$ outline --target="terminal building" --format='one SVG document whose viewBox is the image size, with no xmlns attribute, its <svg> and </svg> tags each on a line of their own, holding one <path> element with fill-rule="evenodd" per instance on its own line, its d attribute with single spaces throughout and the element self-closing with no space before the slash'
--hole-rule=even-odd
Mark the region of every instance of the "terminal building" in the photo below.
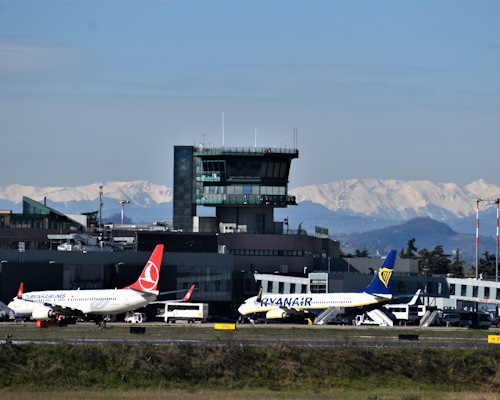
<svg viewBox="0 0 500 400">
<path fill-rule="evenodd" d="M 21 279 L 25 281 L 26 290 L 103 287 L 113 287 L 123 283 L 122 276 L 130 276 L 125 271 L 141 268 L 139 260 L 146 259 L 157 243 L 165 245 L 164 266 L 177 277 L 167 285 L 183 289 L 196 282 L 198 289 L 194 295 L 194 300 L 209 303 L 212 313 L 235 318 L 238 305 L 246 298 L 259 291 L 253 274 L 264 274 L 305 277 L 314 270 L 327 270 L 331 260 L 340 256 L 339 244 L 326 235 L 312 236 L 303 231 L 292 231 L 284 228 L 286 221 L 274 221 L 274 210 L 278 207 L 296 206 L 296 199 L 288 194 L 288 179 L 292 160 L 298 157 L 298 149 L 274 148 L 208 148 L 201 146 L 174 146 L 174 177 L 173 220 L 172 229 L 113 229 L 109 232 L 93 229 L 91 223 L 62 215 L 42 204 L 27 199 L 22 215 L 9 215 L 10 220 L 38 220 L 42 214 L 49 225 L 55 229 L 45 231 L 46 238 L 35 240 L 23 235 L 29 231 L 17 226 L 15 236 L 11 226 L 4 225 L 10 236 L 4 243 L 5 252 L 0 251 L 0 258 L 3 262 L 0 286 L 0 297 L 4 302 L 14 295 Z M 123 241 L 127 238 L 134 243 L 132 247 L 140 256 L 127 252 L 87 251 L 63 253 L 55 250 L 56 246 L 47 237 L 55 238 L 85 232 L 96 235 L 105 235 Z M 204 217 L 197 215 L 200 207 L 212 207 L 214 216 Z M 25 240 L 25 246 L 20 253 L 18 247 Z"/>
<path fill-rule="evenodd" d="M 301 230 L 289 230 L 286 221 L 275 221 L 274 209 L 297 206 L 296 199 L 288 194 L 288 179 L 292 161 L 300 155 L 297 149 L 277 148 L 209 148 L 202 146 L 174 146 L 173 222 L 168 226 L 98 226 L 96 212 L 78 216 L 63 214 L 31 199 L 23 198 L 23 213 L 0 212 L 0 301 L 7 302 L 14 297 L 22 280 L 27 291 L 55 289 L 124 287 L 134 281 L 157 243 L 165 246 L 160 291 L 189 288 L 194 282 L 198 287 L 191 301 L 209 303 L 210 315 L 234 319 L 238 316 L 237 309 L 243 300 L 256 294 L 261 286 L 265 293 L 314 293 L 358 290 L 366 286 L 381 263 L 381 259 L 341 259 L 339 243 L 323 232 L 313 235 Z M 433 277 L 418 277 L 417 261 L 397 259 L 392 290 L 395 295 L 412 293 L 419 289 L 423 290 L 425 303 L 439 307 L 466 306 L 479 299 L 494 304 L 500 303 L 500 285 L 496 283 Z M 69 239 L 81 246 L 65 246 L 80 251 L 57 251 L 60 241 Z M 100 246 L 86 247 L 81 243 L 85 235 L 100 238 Z M 113 251 L 113 246 L 103 245 L 104 239 L 130 251 Z M 201 207 L 211 209 L 213 216 L 201 216 Z"/>
</svg>

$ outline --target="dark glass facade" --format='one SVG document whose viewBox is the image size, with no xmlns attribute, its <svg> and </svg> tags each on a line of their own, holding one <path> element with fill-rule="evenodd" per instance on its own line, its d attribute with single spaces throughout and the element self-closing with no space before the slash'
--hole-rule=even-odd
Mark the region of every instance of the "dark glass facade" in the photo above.
<svg viewBox="0 0 500 400">
<path fill-rule="evenodd" d="M 196 205 L 233 208 L 239 212 L 217 212 L 218 219 L 224 214 L 223 220 L 217 222 L 240 224 L 235 219 L 228 220 L 228 215 L 239 215 L 249 231 L 262 233 L 267 232 L 272 221 L 265 221 L 267 212 L 261 210 L 253 212 L 258 215 L 245 217 L 240 213 L 252 213 L 249 207 L 256 206 L 267 208 L 272 214 L 272 209 L 296 204 L 296 198 L 288 195 L 288 182 L 291 160 L 298 157 L 298 149 L 248 148 L 209 148 L 189 146 L 174 146 L 174 229 L 193 231 L 193 218 L 196 214 Z"/>
</svg>

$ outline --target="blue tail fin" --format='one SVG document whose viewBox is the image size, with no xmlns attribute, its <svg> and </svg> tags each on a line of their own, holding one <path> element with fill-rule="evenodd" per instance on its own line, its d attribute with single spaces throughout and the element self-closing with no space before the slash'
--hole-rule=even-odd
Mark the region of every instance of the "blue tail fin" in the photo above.
<svg viewBox="0 0 500 400">
<path fill-rule="evenodd" d="M 386 257 L 384 262 L 370 284 L 364 289 L 359 292 L 371 293 L 376 294 L 390 294 L 390 289 L 391 287 L 393 270 L 396 257 L 396 250 L 391 250 Z"/>
</svg>

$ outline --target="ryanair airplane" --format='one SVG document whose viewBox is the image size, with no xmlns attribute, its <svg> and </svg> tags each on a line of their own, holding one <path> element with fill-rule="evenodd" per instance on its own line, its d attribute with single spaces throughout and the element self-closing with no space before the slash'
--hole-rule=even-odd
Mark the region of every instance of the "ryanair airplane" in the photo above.
<svg viewBox="0 0 500 400">
<path fill-rule="evenodd" d="M 390 292 L 393 271 L 396 255 L 396 250 L 391 250 L 385 259 L 383 264 L 369 285 L 358 292 L 348 293 L 284 294 L 268 294 L 262 295 L 262 288 L 259 294 L 246 300 L 238 309 L 240 314 L 252 318 L 263 316 L 267 319 L 311 319 L 314 324 L 322 324 L 339 314 L 360 314 L 379 308 L 390 302 L 393 296 Z"/>
</svg>

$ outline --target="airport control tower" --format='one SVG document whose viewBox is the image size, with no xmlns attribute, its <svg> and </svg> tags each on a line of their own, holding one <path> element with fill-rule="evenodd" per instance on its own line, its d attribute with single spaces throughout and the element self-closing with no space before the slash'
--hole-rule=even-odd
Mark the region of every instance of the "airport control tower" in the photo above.
<svg viewBox="0 0 500 400">
<path fill-rule="evenodd" d="M 209 148 L 201 146 L 174 146 L 174 196 L 173 221 L 174 229 L 182 230 L 186 232 L 216 232 L 227 233 L 231 232 L 266 233 L 282 233 L 282 223 L 274 223 L 274 208 L 297 204 L 295 197 L 288 195 L 288 182 L 291 160 L 298 157 L 298 149 L 274 148 L 235 148 L 229 147 Z M 211 218 L 197 218 L 196 209 L 198 205 L 216 207 L 216 216 Z"/>
</svg>

